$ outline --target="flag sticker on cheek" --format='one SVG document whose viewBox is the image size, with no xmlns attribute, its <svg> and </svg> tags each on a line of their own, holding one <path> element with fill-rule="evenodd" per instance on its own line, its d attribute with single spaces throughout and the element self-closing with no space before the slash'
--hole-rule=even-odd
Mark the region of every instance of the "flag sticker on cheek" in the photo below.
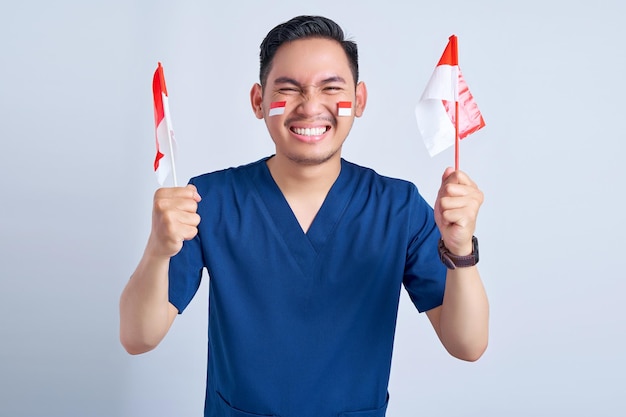
<svg viewBox="0 0 626 417">
<path fill-rule="evenodd" d="M 286 105 L 286 101 L 282 101 L 278 102 L 273 102 L 270 104 L 269 115 L 269 116 L 273 116 L 280 115 L 284 114 Z"/>
<path fill-rule="evenodd" d="M 341 101 L 337 103 L 338 110 L 337 112 L 338 116 L 351 116 L 352 114 L 352 102 L 348 101 Z"/>
</svg>

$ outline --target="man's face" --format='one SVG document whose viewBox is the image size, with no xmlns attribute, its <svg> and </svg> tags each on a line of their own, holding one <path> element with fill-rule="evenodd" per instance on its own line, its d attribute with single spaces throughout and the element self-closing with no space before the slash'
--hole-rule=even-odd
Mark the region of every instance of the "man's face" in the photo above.
<svg viewBox="0 0 626 417">
<path fill-rule="evenodd" d="M 326 39 L 313 38 L 294 41 L 283 44 L 276 53 L 265 85 L 262 89 L 258 84 L 253 87 L 251 94 L 253 108 L 258 118 L 264 118 L 269 132 L 276 146 L 276 156 L 301 164 L 314 165 L 340 158 L 340 150 L 352 126 L 355 116 L 360 117 L 365 107 L 366 97 L 365 85 L 361 83 L 356 87 L 346 54 L 338 42 Z M 271 102 L 286 102 L 284 114 L 269 116 Z M 338 102 L 352 102 L 352 108 L 349 116 L 338 116 Z"/>
</svg>

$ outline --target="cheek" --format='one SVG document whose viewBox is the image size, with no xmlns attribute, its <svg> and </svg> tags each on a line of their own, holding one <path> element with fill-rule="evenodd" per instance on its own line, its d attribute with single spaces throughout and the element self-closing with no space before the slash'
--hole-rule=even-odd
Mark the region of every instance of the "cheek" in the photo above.
<svg viewBox="0 0 626 417">
<path fill-rule="evenodd" d="M 284 115 L 272 116 L 266 115 L 265 119 L 265 123 L 268 131 L 271 137 L 274 138 L 278 135 L 283 134 L 284 124 Z"/>
</svg>

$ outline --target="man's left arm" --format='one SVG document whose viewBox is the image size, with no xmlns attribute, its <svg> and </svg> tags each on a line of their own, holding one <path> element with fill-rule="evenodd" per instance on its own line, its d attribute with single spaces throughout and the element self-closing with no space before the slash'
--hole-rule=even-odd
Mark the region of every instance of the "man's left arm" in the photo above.
<svg viewBox="0 0 626 417">
<path fill-rule="evenodd" d="M 426 312 L 443 345 L 450 354 L 460 359 L 474 361 L 480 358 L 486 349 L 488 340 L 489 305 L 477 266 L 448 268 L 444 297 L 442 305 Z M 473 248 L 472 238 L 474 233 L 478 212 L 483 200 L 483 195 L 476 185 L 465 173 L 448 168 L 443 175 L 442 182 L 435 205 L 435 220 L 441 233 L 443 242 L 450 254 L 458 256 L 466 256 L 472 254 Z"/>
</svg>

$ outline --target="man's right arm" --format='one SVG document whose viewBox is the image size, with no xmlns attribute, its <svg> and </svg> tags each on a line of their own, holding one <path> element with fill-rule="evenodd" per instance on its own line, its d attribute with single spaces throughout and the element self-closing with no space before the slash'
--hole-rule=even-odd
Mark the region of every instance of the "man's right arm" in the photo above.
<svg viewBox="0 0 626 417">
<path fill-rule="evenodd" d="M 197 212 L 197 203 L 201 200 L 193 184 L 185 187 L 161 188 L 155 192 L 152 219 L 152 229 L 142 258 L 122 293 L 120 301 L 120 340 L 125 349 L 132 354 L 140 354 L 154 349 L 166 335 L 179 311 L 169 302 L 168 295 L 169 282 L 168 275 L 170 258 L 180 251 L 184 240 L 189 240 L 195 237 L 200 218 Z"/>
</svg>

